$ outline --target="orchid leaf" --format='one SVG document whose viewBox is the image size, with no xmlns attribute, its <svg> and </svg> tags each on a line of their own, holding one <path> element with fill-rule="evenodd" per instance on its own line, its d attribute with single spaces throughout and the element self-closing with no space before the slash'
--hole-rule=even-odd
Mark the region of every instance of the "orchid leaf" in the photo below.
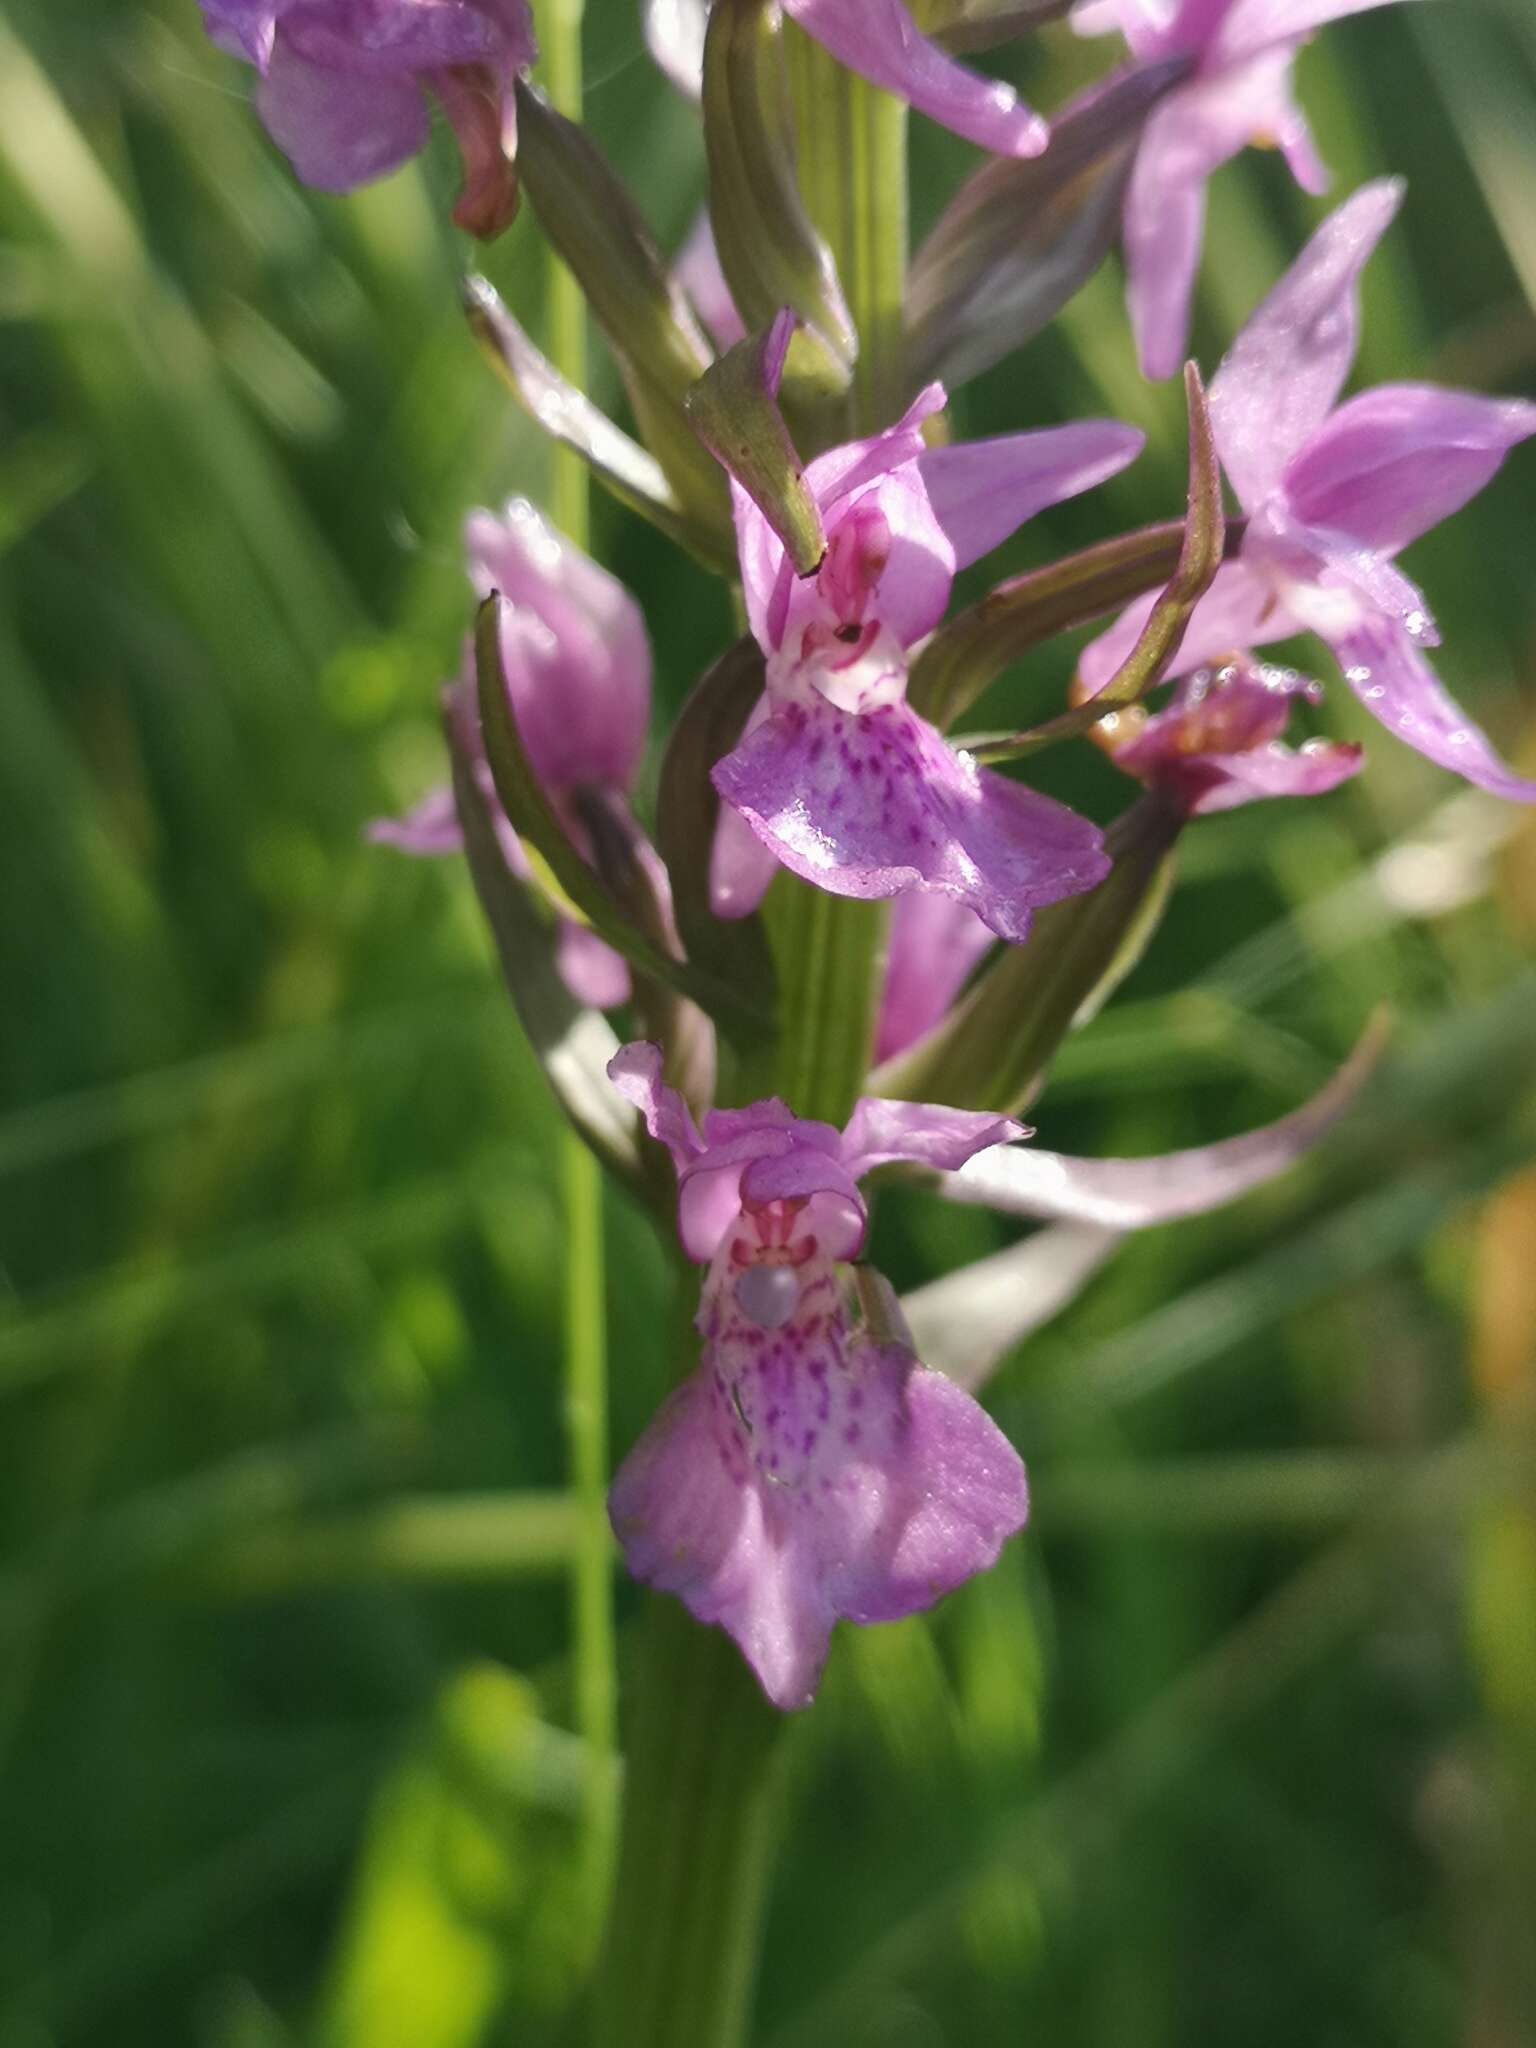
<svg viewBox="0 0 1536 2048">
<path fill-rule="evenodd" d="M 936 632 L 913 665 L 907 696 L 922 715 L 946 731 L 1010 665 L 1044 642 L 1115 611 L 1174 577 L 1185 545 L 1186 525 L 1181 519 L 1151 526 L 1100 544 L 1003 583 Z M 1227 521 L 1225 555 L 1229 560 L 1240 552 L 1245 526 L 1241 520 Z"/>
<path fill-rule="evenodd" d="M 764 687 L 764 657 L 753 640 L 744 636 L 704 673 L 676 719 L 662 761 L 657 798 L 658 842 L 671 882 L 674 916 L 687 957 L 736 985 L 761 990 L 765 1005 L 772 1006 L 775 974 L 772 952 L 759 915 L 723 921 L 710 910 L 709 873 L 720 803 L 709 775 L 713 765 L 734 747 Z"/>
<path fill-rule="evenodd" d="M 848 385 L 858 344 L 830 250 L 807 214 L 796 182 L 788 110 L 784 102 L 781 12 L 773 0 L 717 0 L 710 12 L 704 51 L 703 116 L 709 171 L 709 205 L 716 250 L 738 312 L 748 329 L 766 328 L 783 307 L 790 307 L 804 325 L 794 370 L 822 396 L 842 392 Z"/>
<path fill-rule="evenodd" d="M 940 1176 L 939 1191 L 951 1201 L 986 1206 L 1012 1214 L 1084 1223 L 1119 1231 L 1141 1229 L 1205 1213 L 1234 1201 L 1285 1172 L 1319 1143 L 1352 1105 L 1380 1059 L 1388 1033 L 1387 1020 L 1379 1015 L 1368 1027 L 1346 1062 L 1318 1094 L 1296 1111 L 1267 1126 L 1209 1145 L 1142 1159 L 1078 1158 L 1025 1147 L 993 1147 L 954 1173 Z"/>
<path fill-rule="evenodd" d="M 636 926 L 599 877 L 577 851 L 554 812 L 522 745 L 502 670 L 500 635 L 500 597 L 494 594 L 479 607 L 475 630 L 476 673 L 483 740 L 499 800 L 515 830 L 541 855 L 567 899 L 605 942 L 624 956 L 639 973 L 688 997 L 736 1036 L 761 1036 L 768 1023 L 766 1014 L 738 989 L 672 957 Z"/>
<path fill-rule="evenodd" d="M 1019 759 L 1088 730 L 1113 711 L 1138 703 L 1162 680 L 1178 651 L 1195 608 L 1210 586 L 1223 559 L 1226 539 L 1220 468 L 1202 382 L 1196 365 L 1189 363 L 1185 372 L 1190 434 L 1189 492 L 1183 542 L 1174 572 L 1125 662 L 1094 697 L 1045 723 L 1006 740 L 977 747 L 976 758 L 986 764 Z"/>
<path fill-rule="evenodd" d="M 547 360 L 484 278 L 472 275 L 462 286 L 469 325 L 487 358 L 521 407 L 550 437 L 578 453 L 601 483 L 617 498 L 711 568 L 735 573 L 735 552 L 727 522 L 701 520 L 684 509 L 659 462 L 569 382 Z"/>
<path fill-rule="evenodd" d="M 633 1119 L 618 1102 L 605 1071 L 619 1043 L 602 1013 L 583 1007 L 568 991 L 556 968 L 554 929 L 548 915 L 541 915 L 524 883 L 511 872 L 475 770 L 473 744 L 451 702 L 445 707 L 445 727 L 452 764 L 455 804 L 463 834 L 468 866 L 516 1012 L 551 1089 L 571 1122 L 602 1162 L 625 1179 L 638 1180 L 640 1163 Z"/>
<path fill-rule="evenodd" d="M 782 543 L 798 574 L 810 574 L 819 565 L 827 547 L 820 514 L 776 398 L 780 377 L 794 329 L 794 315 L 786 309 L 762 332 L 737 343 L 692 387 L 687 400 L 687 414 L 700 439 L 759 508 Z"/>
<path fill-rule="evenodd" d="M 908 367 L 914 390 L 937 378 L 952 388 L 990 368 L 1042 330 L 1097 269 L 1118 235 L 1126 186 L 1144 123 L 1168 91 L 1187 74 L 1187 63 L 1182 61 L 1136 68 L 1054 124 L 1048 149 L 1036 158 L 996 157 L 965 183 L 915 255 L 907 297 Z"/>
</svg>

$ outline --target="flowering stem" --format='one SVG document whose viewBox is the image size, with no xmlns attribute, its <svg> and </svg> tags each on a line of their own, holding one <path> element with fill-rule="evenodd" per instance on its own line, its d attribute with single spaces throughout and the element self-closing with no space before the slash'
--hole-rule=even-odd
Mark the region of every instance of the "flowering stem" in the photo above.
<svg viewBox="0 0 1536 2048">
<path fill-rule="evenodd" d="M 771 1824 L 783 1727 L 723 1632 L 699 1627 L 673 1600 L 652 1598 L 647 1604 L 627 1731 L 622 1839 L 613 1906 L 595 2000 L 595 2040 L 604 2048 L 734 2048 L 744 2039 L 772 1846 Z M 905 109 L 841 69 L 805 38 L 787 30 L 793 92 L 802 129 L 801 179 L 808 208 L 834 250 L 862 344 L 842 426 L 866 434 L 895 417 L 903 400 L 901 303 L 906 256 Z M 781 982 L 782 1034 L 771 1073 L 752 1075 L 752 1094 L 768 1083 L 803 1116 L 844 1121 L 868 1070 L 886 926 L 885 906 L 839 899 L 783 876 L 770 900 L 770 925 Z M 680 1353 L 691 1370 L 697 1346 L 691 1329 Z"/>
<path fill-rule="evenodd" d="M 562 1134 L 561 1179 L 564 1237 L 565 1421 L 570 1478 L 579 1518 L 571 1568 L 575 1719 L 584 1743 L 583 1821 L 584 1899 L 593 1931 L 602 1923 L 614 1860 L 615 1663 L 612 1614 L 611 1545 L 607 1519 L 607 1388 L 602 1173 L 594 1154 L 574 1131 Z M 584 0 L 547 0 L 538 17 L 547 86 L 555 107 L 574 120 L 581 118 L 583 91 L 581 30 Z M 548 276 L 547 323 L 549 357 L 573 386 L 584 389 L 587 363 L 586 310 L 580 286 L 559 258 L 551 253 Z M 555 522 L 578 546 L 588 546 L 590 524 L 587 469 L 576 451 L 558 447 L 552 452 L 551 509 Z"/>
</svg>

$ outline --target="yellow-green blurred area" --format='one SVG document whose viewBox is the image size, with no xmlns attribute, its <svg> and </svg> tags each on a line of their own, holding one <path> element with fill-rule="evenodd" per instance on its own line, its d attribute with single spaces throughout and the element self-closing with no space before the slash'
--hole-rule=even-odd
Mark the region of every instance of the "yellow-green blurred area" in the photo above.
<svg viewBox="0 0 1536 2048">
<path fill-rule="evenodd" d="M 0 2048 L 440 2048 L 564 2042 L 594 1933 L 580 1873 L 587 1758 L 573 1726 L 555 1118 L 502 998 L 464 873 L 366 846 L 364 828 L 437 780 L 436 691 L 467 622 L 457 525 L 469 505 L 545 486 L 545 453 L 488 376 L 460 322 L 449 138 L 420 166 L 346 202 L 301 193 L 256 125 L 247 74 L 204 46 L 193 0 L 10 0 L 0 43 Z M 1399 1019 L 1385 1072 L 1318 1160 L 1230 1213 L 1140 1238 L 998 1378 L 989 1398 L 1031 1463 L 1033 1531 L 933 1619 L 840 1639 L 821 1704 L 795 1733 L 755 2034 L 765 2048 L 1078 2048 L 1515 2048 L 1536 2036 L 1536 831 L 1402 749 L 1333 686 L 1317 729 L 1369 743 L 1369 774 L 1329 799 L 1215 818 L 1189 835 L 1180 891 L 1146 963 L 1068 1053 L 1033 1118 L 1056 1149 L 1132 1153 L 1200 1142 L 1278 1114 L 1316 1087 L 1381 1000 Z M 1536 393 L 1536 13 L 1526 0 L 1444 0 L 1340 23 L 1302 58 L 1299 82 L 1341 192 L 1387 168 L 1409 176 L 1409 205 L 1367 274 L 1361 375 Z M 1180 508 L 1183 425 L 1178 394 L 1135 377 L 1112 263 L 1053 330 L 958 397 L 957 428 L 975 434 L 1109 411 L 1148 429 L 1148 456 L 1111 486 L 1039 520 L 1004 553 L 1010 570 Z M 1536 768 L 1536 454 L 1524 449 L 1479 503 L 1408 557 L 1439 613 L 1447 681 L 1505 748 Z M 669 245 L 686 232 L 703 183 L 695 117 L 648 66 L 632 0 L 590 0 L 589 119 Z M 1321 212 L 1260 154 L 1217 177 L 1196 331 L 1207 369 Z M 597 507 L 597 549 L 639 592 L 656 642 L 658 706 L 673 707 L 731 629 L 727 594 L 628 515 Z M 661 1257 L 639 1216 L 611 1201 L 608 1274 L 616 1451 L 626 1448 L 664 1386 L 671 1312 Z M 1003 1223 L 909 1195 L 882 1208 L 876 1255 L 906 1285 L 1005 1243 Z M 1010 60 L 1047 109 L 1109 60 L 1058 26 Z M 544 259 L 526 217 L 483 261 L 537 331 Z M 1089 747 L 1044 757 L 1039 779 L 1106 819 L 1125 793 Z M 1060 705 L 1068 650 L 1007 677 L 984 724 L 1043 716 Z M 915 206 L 931 221 L 970 154 L 915 123 Z"/>
</svg>

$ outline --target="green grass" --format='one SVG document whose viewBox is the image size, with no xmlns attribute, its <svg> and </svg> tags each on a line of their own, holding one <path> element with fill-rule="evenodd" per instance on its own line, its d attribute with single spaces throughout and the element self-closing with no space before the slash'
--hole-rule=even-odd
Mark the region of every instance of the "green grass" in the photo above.
<svg viewBox="0 0 1536 2048">
<path fill-rule="evenodd" d="M 546 454 L 485 372 L 457 313 L 449 153 L 346 203 L 297 192 L 184 0 L 74 8 L 15 0 L 0 28 L 0 1795 L 0 2048 L 442 2048 L 554 2042 L 589 1945 L 566 1573 L 557 1123 L 503 1001 L 464 875 L 365 847 L 362 828 L 440 775 L 434 694 L 467 624 L 456 524 L 468 504 L 547 487 Z M 1138 1240 L 998 1380 L 995 1405 L 1032 1464 L 1038 1531 L 937 1616 L 842 1643 L 819 1711 L 798 1731 L 758 2016 L 770 2048 L 974 2048 L 1023 2040 L 1111 2048 L 1423 2048 L 1536 2038 L 1529 1930 L 1536 1903 L 1536 1503 L 1530 1475 L 1536 1305 L 1519 1250 L 1536 1142 L 1536 837 L 1517 814 L 1458 791 L 1330 692 L 1324 729 L 1370 740 L 1369 776 L 1322 804 L 1240 812 L 1192 835 L 1180 893 L 1146 963 L 1068 1055 L 1034 1118 L 1053 1147 L 1129 1152 L 1197 1142 L 1278 1112 L 1315 1085 L 1382 999 L 1400 1018 L 1388 1072 L 1318 1162 L 1228 1214 Z M 1341 25 L 1302 60 L 1302 90 L 1342 190 L 1386 168 L 1409 175 L 1410 206 L 1368 276 L 1362 374 L 1536 391 L 1536 31 L 1524 0 L 1449 0 Z M 1149 428 L 1149 457 L 1106 490 L 1038 522 L 1003 558 L 1010 568 L 1176 510 L 1183 481 L 1178 398 L 1135 378 L 1111 269 L 1052 332 L 961 396 L 971 434 L 1110 409 Z M 1536 763 L 1536 460 L 1527 449 L 1476 506 L 1413 555 L 1444 627 L 1446 677 L 1504 744 Z M 588 0 L 589 115 L 666 239 L 687 225 L 702 175 L 689 117 L 645 64 L 632 0 Z M 1319 212 L 1258 156 L 1217 180 L 1198 327 L 1207 366 Z M 647 605 L 663 707 L 674 706 L 731 629 L 724 591 L 601 502 L 594 543 Z M 608 1201 L 613 1434 L 627 1445 L 664 1383 L 671 1283 L 640 1216 Z M 995 1248 L 1001 1224 L 893 1192 L 878 1217 L 877 1256 L 908 1283 Z M 544 264 L 526 219 L 489 259 L 499 290 L 538 329 Z M 984 726 L 1056 709 L 1066 654 L 1004 680 Z M 1086 748 L 1041 761 L 1049 786 L 1107 816 L 1114 777 Z M 914 207 L 929 219 L 965 153 L 915 122 Z M 1089 58 L 1061 32 L 1027 57 L 1040 103 L 1057 104 Z"/>
</svg>

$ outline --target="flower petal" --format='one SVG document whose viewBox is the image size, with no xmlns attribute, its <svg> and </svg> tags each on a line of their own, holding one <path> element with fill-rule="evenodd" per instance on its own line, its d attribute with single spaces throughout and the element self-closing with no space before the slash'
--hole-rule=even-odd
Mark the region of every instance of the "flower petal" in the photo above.
<svg viewBox="0 0 1536 2048">
<path fill-rule="evenodd" d="M 308 63 L 280 36 L 256 93 L 257 109 L 269 133 L 304 183 L 320 191 L 345 192 L 389 174 L 420 151 L 429 139 L 428 115 L 421 90 L 411 74 L 366 77 Z"/>
<path fill-rule="evenodd" d="M 707 208 L 701 209 L 673 265 L 674 275 L 688 296 L 718 349 L 724 351 L 745 338 L 746 328 L 732 296 L 719 259 Z"/>
<path fill-rule="evenodd" d="M 916 462 L 934 514 L 953 546 L 956 566 L 962 569 L 987 553 L 1042 510 L 1084 492 L 1118 473 L 1140 454 L 1146 438 L 1140 430 L 1110 421 L 1092 421 L 925 450 Z"/>
<path fill-rule="evenodd" d="M 843 1157 L 848 1170 L 857 1180 L 881 1165 L 901 1161 L 953 1172 L 979 1151 L 1026 1137 L 1026 1129 L 1008 1117 L 877 1097 L 860 1098 L 843 1133 Z"/>
<path fill-rule="evenodd" d="M 215 45 L 233 55 L 244 58 L 264 72 L 272 55 L 277 20 L 293 0 L 200 0 L 206 33 Z"/>
<path fill-rule="evenodd" d="M 1384 5 L 1386 0 L 1235 0 L 1214 40 L 1214 53 L 1224 62 L 1250 56 L 1279 42 L 1303 38 L 1321 25 Z"/>
<path fill-rule="evenodd" d="M 702 89 L 704 39 L 708 16 L 708 0 L 644 0 L 644 34 L 653 59 L 679 90 L 697 100 Z"/>
<path fill-rule="evenodd" d="M 835 894 L 882 899 L 916 887 L 933 888 L 969 904 L 998 935 L 1019 943 L 1027 936 L 1031 908 L 1092 888 L 1108 870 L 1098 829 L 1060 805 L 975 765 L 946 746 L 939 734 L 902 702 L 853 715 L 817 698 L 810 706 L 794 702 L 775 712 L 714 769 L 715 786 L 791 871 Z"/>
<path fill-rule="evenodd" d="M 636 1041 L 622 1046 L 608 1063 L 607 1074 L 619 1093 L 639 1110 L 651 1137 L 665 1144 L 680 1175 L 705 1149 L 688 1106 L 677 1092 L 662 1081 L 663 1055 L 660 1047 L 648 1041 Z"/>
<path fill-rule="evenodd" d="M 1292 461 L 1284 472 L 1283 489 L 1296 515 L 1309 526 L 1333 530 L 1370 549 L 1393 554 L 1455 513 L 1490 482 L 1511 449 L 1536 433 L 1536 404 L 1518 400 L 1494 399 L 1419 383 L 1374 387 L 1341 405 Z"/>
<path fill-rule="evenodd" d="M 1393 620 L 1371 620 L 1338 641 L 1334 649 L 1352 690 L 1381 723 L 1420 753 L 1494 795 L 1521 802 L 1536 802 L 1536 781 L 1518 775 L 1501 759 L 1484 733 L 1461 711 L 1406 631 Z"/>
<path fill-rule="evenodd" d="M 974 966 L 996 938 L 969 907 L 934 891 L 910 891 L 897 900 L 891 922 L 888 958 L 876 1036 L 876 1064 L 882 1063 L 910 1047 L 941 1021 Z M 759 843 L 736 813 L 725 806 L 720 816 L 731 819 L 758 847 Z"/>
<path fill-rule="evenodd" d="M 924 1610 L 971 1575 L 990 1566 L 1028 1513 L 1024 1469 L 1008 1441 L 969 1395 L 898 1348 L 825 1342 L 809 1350 L 767 1345 L 728 1378 L 712 1345 L 700 1370 L 674 1393 L 622 1465 L 610 1493 L 610 1516 L 629 1569 L 637 1579 L 680 1596 L 698 1620 L 723 1626 L 737 1643 L 772 1703 L 786 1710 L 807 1706 L 814 1696 L 836 1619 L 877 1622 Z"/>
<path fill-rule="evenodd" d="M 496 8 L 468 0 L 330 0 L 310 1 L 286 9 L 279 38 L 305 61 L 325 68 L 376 79 L 490 61 L 502 55 L 505 24 L 495 19 Z M 515 13 L 521 16 L 517 41 L 521 62 L 532 62 L 533 50 L 531 30 L 522 0 L 514 0 Z"/>
<path fill-rule="evenodd" d="M 1189 93 L 1177 93 L 1151 116 L 1136 157 L 1126 196 L 1122 234 L 1127 268 L 1127 302 L 1143 375 L 1159 380 L 1176 373 L 1187 347 L 1190 304 L 1199 262 L 1205 216 L 1205 179 L 1225 158 L 1236 153 L 1246 138 L 1239 132 L 1224 150 L 1217 139 L 1198 151 L 1189 149 L 1190 132 L 1181 125 L 1189 110 Z M 1197 125 L 1195 137 L 1205 140 Z"/>
<path fill-rule="evenodd" d="M 470 513 L 464 526 L 471 580 L 480 598 L 497 591 L 508 601 L 502 615 L 502 658 L 520 735 L 540 782 L 557 791 L 581 785 L 626 789 L 633 783 L 645 748 L 651 698 L 651 656 L 643 614 L 625 586 L 550 525 L 528 501 L 516 499 L 498 516 L 482 509 Z"/>
<path fill-rule="evenodd" d="M 1221 459 L 1243 505 L 1253 511 L 1276 486 L 1285 468 L 1327 420 L 1350 369 L 1357 345 L 1357 283 L 1361 270 L 1399 208 L 1404 188 L 1400 180 L 1378 180 L 1363 187 L 1323 223 L 1300 257 L 1247 322 L 1210 386 L 1210 409 Z"/>
<path fill-rule="evenodd" d="M 631 976 L 626 960 L 591 930 L 568 917 L 558 920 L 556 943 L 556 966 L 567 989 L 577 1001 L 592 1009 L 607 1010 L 627 1002 L 631 992 Z"/>
<path fill-rule="evenodd" d="M 709 884 L 711 908 L 715 916 L 726 920 L 749 916 L 761 903 L 779 867 L 778 859 L 741 815 L 729 805 L 720 805 L 711 853 Z"/>
<path fill-rule="evenodd" d="M 1080 1222 L 1118 1231 L 1147 1228 L 1223 1207 L 1285 1172 L 1316 1146 L 1349 1108 L 1380 1057 L 1382 1033 L 1372 1027 L 1326 1086 L 1300 1109 L 1268 1125 L 1214 1144 L 1140 1159 L 1090 1159 L 1007 1146 L 981 1155 L 941 1183 L 940 1192 L 950 1200 L 1023 1216 Z"/>
<path fill-rule="evenodd" d="M 460 853 L 464 844 L 451 785 L 443 785 L 428 792 L 409 813 L 399 819 L 377 819 L 368 824 L 366 836 L 371 843 L 386 845 L 408 854 L 431 857 Z"/>
<path fill-rule="evenodd" d="M 784 11 L 843 64 L 942 125 L 997 155 L 1038 156 L 1050 139 L 1047 124 L 1023 105 L 1013 88 L 961 66 L 919 32 L 903 0 L 784 0 Z"/>
</svg>

